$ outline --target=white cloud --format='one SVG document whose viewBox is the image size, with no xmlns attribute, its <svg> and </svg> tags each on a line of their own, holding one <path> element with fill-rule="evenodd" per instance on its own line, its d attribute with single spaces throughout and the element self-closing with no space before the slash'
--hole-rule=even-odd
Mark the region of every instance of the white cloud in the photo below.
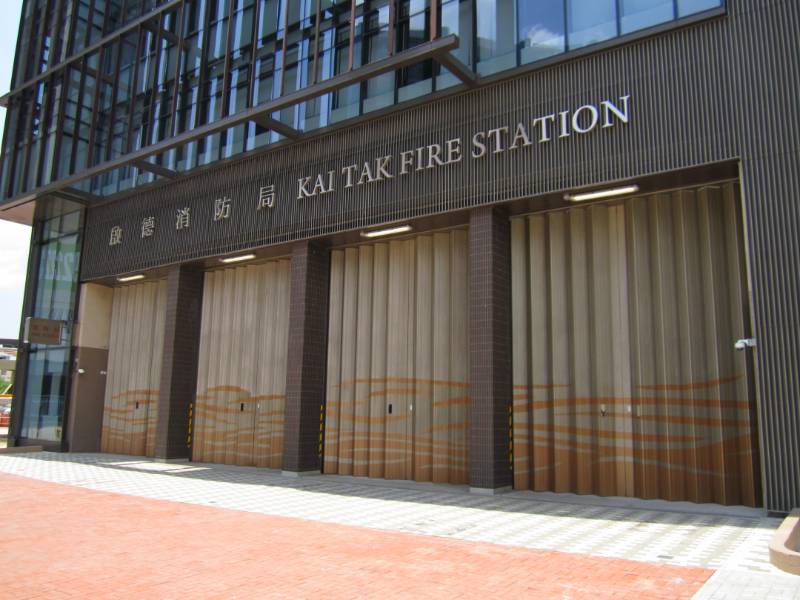
<svg viewBox="0 0 800 600">
<path fill-rule="evenodd" d="M 527 32 L 523 33 L 522 37 L 527 40 L 526 46 L 533 47 L 539 46 L 558 45 L 563 44 L 564 34 L 551 31 L 539 24 L 536 24 L 528 28 Z"/>
</svg>

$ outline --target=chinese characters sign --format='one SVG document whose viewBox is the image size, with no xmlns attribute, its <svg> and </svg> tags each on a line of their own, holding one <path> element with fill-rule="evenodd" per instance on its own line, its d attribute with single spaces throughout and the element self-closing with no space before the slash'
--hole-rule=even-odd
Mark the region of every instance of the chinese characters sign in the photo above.
<svg viewBox="0 0 800 600">
<path fill-rule="evenodd" d="M 233 199 L 227 196 L 223 196 L 213 200 L 213 224 L 229 220 L 231 217 L 234 205 Z M 255 206 L 257 211 L 274 208 L 276 199 L 275 185 L 259 187 L 257 202 Z M 176 209 L 175 216 L 175 229 L 178 231 L 191 229 L 192 221 L 192 208 L 187 206 Z M 141 220 L 141 239 L 152 238 L 156 230 L 156 217 L 148 216 Z M 124 236 L 124 230 L 120 225 L 115 225 L 110 229 L 109 240 L 109 246 L 119 246 L 123 244 Z"/>
<path fill-rule="evenodd" d="M 26 343 L 52 345 L 60 345 L 62 336 L 63 321 L 31 317 L 27 317 L 25 322 L 24 341 Z"/>
</svg>

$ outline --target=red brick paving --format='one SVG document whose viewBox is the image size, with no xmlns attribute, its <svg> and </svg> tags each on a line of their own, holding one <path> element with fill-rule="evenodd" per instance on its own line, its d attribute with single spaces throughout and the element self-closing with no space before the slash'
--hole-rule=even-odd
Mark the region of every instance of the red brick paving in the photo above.
<svg viewBox="0 0 800 600">
<path fill-rule="evenodd" d="M 2 598 L 398 598 L 522 598 L 597 599 L 690 598 L 712 574 L 711 570 L 658 565 L 622 560 L 517 548 L 307 521 L 93 491 L 1 474 L 0 483 L 3 523 L 0 538 L 4 573 L 0 589 Z"/>
</svg>

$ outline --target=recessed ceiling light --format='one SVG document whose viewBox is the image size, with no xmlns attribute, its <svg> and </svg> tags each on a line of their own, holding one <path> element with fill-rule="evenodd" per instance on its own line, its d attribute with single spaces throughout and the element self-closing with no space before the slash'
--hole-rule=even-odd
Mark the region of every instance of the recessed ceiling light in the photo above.
<svg viewBox="0 0 800 600">
<path fill-rule="evenodd" d="M 364 231 L 361 232 L 361 236 L 367 238 L 374 238 L 386 236 L 394 235 L 407 232 L 412 230 L 412 226 L 408 225 L 399 226 L 380 230 Z"/>
<path fill-rule="evenodd" d="M 223 263 L 234 263 L 248 261 L 256 258 L 256 254 L 247 254 L 225 258 L 221 258 L 220 261 Z"/>
<path fill-rule="evenodd" d="M 138 274 L 129 276 L 122 277 L 118 277 L 117 280 L 120 282 L 129 282 L 144 279 L 145 275 L 141 274 Z"/>
<path fill-rule="evenodd" d="M 620 187 L 574 194 L 565 194 L 564 199 L 569 201 L 578 202 L 585 201 L 608 198 L 623 195 L 635 193 L 639 190 L 638 184 Z"/>
</svg>

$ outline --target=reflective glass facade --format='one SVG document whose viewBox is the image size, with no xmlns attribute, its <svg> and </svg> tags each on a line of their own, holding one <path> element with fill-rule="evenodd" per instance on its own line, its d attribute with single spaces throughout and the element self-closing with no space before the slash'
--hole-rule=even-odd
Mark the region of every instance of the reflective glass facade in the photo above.
<svg viewBox="0 0 800 600">
<path fill-rule="evenodd" d="M 721 6 L 723 0 L 549 0 L 543 3 L 518 0 L 84 0 L 27 0 L 24 5 L 21 32 L 3 147 L 0 198 L 17 197 L 62 178 L 380 60 L 450 33 L 460 36 L 460 47 L 453 53 L 479 75 L 490 75 Z M 460 81 L 438 63 L 428 60 L 338 90 L 274 113 L 272 117 L 301 132 L 323 127 L 456 85 Z M 173 171 L 185 171 L 281 140 L 279 134 L 250 121 L 147 159 Z M 128 165 L 81 182 L 77 187 L 103 197 L 156 179 L 160 175 Z"/>
<path fill-rule="evenodd" d="M 75 301 L 78 282 L 80 251 L 81 211 L 74 211 L 55 216 L 47 216 L 36 224 L 35 242 L 38 251 L 33 256 L 38 256 L 35 281 L 28 283 L 35 285 L 35 298 L 31 316 L 63 321 L 61 346 L 31 344 L 28 352 L 22 418 L 21 437 L 30 439 L 57 442 L 61 440 L 65 405 L 68 393 L 72 328 L 75 318 Z"/>
</svg>

